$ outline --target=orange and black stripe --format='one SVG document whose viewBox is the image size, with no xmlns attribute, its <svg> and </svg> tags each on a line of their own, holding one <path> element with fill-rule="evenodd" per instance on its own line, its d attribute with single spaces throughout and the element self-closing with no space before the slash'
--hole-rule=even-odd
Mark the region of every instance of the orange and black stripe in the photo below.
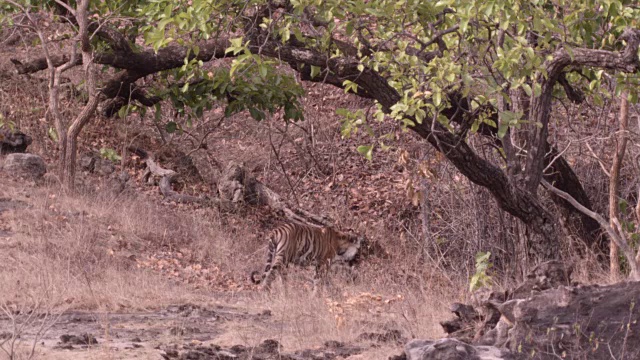
<svg viewBox="0 0 640 360">
<path fill-rule="evenodd" d="M 274 272 L 286 267 L 291 263 L 301 266 L 315 265 L 315 278 L 319 276 L 321 271 L 326 272 L 333 260 L 350 261 L 354 259 L 360 246 L 360 239 L 354 236 L 340 232 L 328 227 L 316 227 L 294 223 L 285 223 L 272 231 L 270 235 L 266 265 L 262 275 L 258 279 L 259 272 L 255 271 L 250 275 L 253 283 L 268 286 Z"/>
</svg>

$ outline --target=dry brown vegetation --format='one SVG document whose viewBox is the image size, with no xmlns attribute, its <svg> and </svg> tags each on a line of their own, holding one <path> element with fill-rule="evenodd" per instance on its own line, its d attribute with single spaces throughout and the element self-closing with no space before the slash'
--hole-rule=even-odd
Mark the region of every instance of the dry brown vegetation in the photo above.
<svg viewBox="0 0 640 360">
<path fill-rule="evenodd" d="M 264 260 L 263 242 L 248 221 L 222 226 L 220 216 L 210 210 L 176 209 L 140 195 L 118 197 L 97 193 L 69 196 L 57 190 L 55 186 L 30 186 L 7 180 L 0 192 L 0 199 L 11 199 L 12 209 L 3 213 L 1 221 L 11 235 L 2 240 L 1 288 L 11 290 L 2 292 L 0 302 L 12 308 L 39 302 L 41 307 L 26 310 L 45 309 L 55 315 L 62 311 L 83 310 L 104 314 L 107 325 L 110 313 L 158 310 L 170 304 L 190 303 L 210 305 L 217 304 L 233 305 L 254 311 L 271 310 L 274 324 L 234 324 L 216 341 L 220 344 L 253 346 L 266 338 L 276 338 L 288 349 L 309 348 L 330 340 L 352 341 L 360 334 L 373 328 L 393 328 L 414 336 L 434 337 L 441 333 L 436 324 L 444 315 L 447 302 L 456 295 L 436 271 L 427 271 L 432 277 L 420 278 L 419 288 L 398 281 L 397 277 L 378 276 L 380 268 L 366 266 L 355 282 L 337 272 L 323 296 L 314 297 L 308 286 L 310 274 L 293 273 L 269 293 L 259 293 L 249 286 L 247 274 Z"/>
</svg>

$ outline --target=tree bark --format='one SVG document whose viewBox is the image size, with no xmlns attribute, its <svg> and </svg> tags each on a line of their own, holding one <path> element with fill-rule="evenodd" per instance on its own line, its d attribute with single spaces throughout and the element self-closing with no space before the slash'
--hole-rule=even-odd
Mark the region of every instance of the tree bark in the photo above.
<svg viewBox="0 0 640 360">
<path fill-rule="evenodd" d="M 78 3 L 74 14 L 78 24 L 78 36 L 80 39 L 80 44 L 85 81 L 89 99 L 80 113 L 76 117 L 69 127 L 66 132 L 66 138 L 68 142 L 64 155 L 65 159 L 63 163 L 63 184 L 69 191 L 75 191 L 75 176 L 77 149 L 77 140 L 80 133 L 93 116 L 100 100 L 100 94 L 97 89 L 97 77 L 94 67 L 93 60 L 92 47 L 90 43 L 89 34 L 88 9 L 90 0 L 83 0 Z"/>
<path fill-rule="evenodd" d="M 543 175 L 545 180 L 554 184 L 557 188 L 570 194 L 581 204 L 591 210 L 592 208 L 590 200 L 580 180 L 564 157 L 560 154 L 556 148 L 547 142 L 546 146 L 544 167 L 550 169 Z M 601 236 L 602 231 L 598 223 L 586 215 L 578 211 L 569 203 L 563 199 L 552 194 L 551 198 L 561 209 L 561 214 L 569 228 L 570 232 L 576 234 L 584 243 L 587 247 L 602 255 L 608 254 L 608 244 L 605 237 Z M 489 113 L 488 118 L 498 123 L 497 109 L 489 105 L 472 112 L 468 99 L 463 97 L 458 93 L 450 93 L 448 97 L 450 106 L 442 112 L 452 123 L 459 125 L 464 134 L 479 113 Z M 499 147 L 503 147 L 503 142 L 497 135 L 497 128 L 483 123 L 479 126 L 477 133 L 490 139 Z M 509 164 L 507 159 L 507 176 L 511 170 L 515 176 L 520 172 L 515 163 Z M 508 179 L 512 181 L 513 175 Z M 463 115 L 467 114 L 466 119 Z"/>
<path fill-rule="evenodd" d="M 619 130 L 615 140 L 616 144 L 610 173 L 609 192 L 609 212 L 610 224 L 616 232 L 616 222 L 619 222 L 619 206 L 618 199 L 620 171 L 625 153 L 628 136 L 627 132 L 629 116 L 628 97 L 628 92 L 623 92 L 620 96 Z M 614 241 L 610 241 L 610 276 L 612 281 L 618 281 L 620 277 L 619 248 Z M 618 236 L 624 236 L 624 234 L 618 234 Z"/>
<path fill-rule="evenodd" d="M 551 198 L 554 203 L 559 206 L 560 212 L 564 219 L 569 231 L 579 237 L 586 246 L 598 255 L 603 257 L 603 261 L 606 261 L 606 255 L 608 252 L 608 244 L 606 236 L 601 235 L 603 231 L 599 225 L 598 222 L 581 212 L 577 211 L 570 203 L 552 193 Z M 580 180 L 564 157 L 560 156 L 556 148 L 547 143 L 547 148 L 545 160 L 545 166 L 550 168 L 543 176 L 544 180 L 553 184 L 557 188 L 569 194 L 581 204 L 590 210 L 593 210 L 589 197 L 584 189 Z"/>
</svg>

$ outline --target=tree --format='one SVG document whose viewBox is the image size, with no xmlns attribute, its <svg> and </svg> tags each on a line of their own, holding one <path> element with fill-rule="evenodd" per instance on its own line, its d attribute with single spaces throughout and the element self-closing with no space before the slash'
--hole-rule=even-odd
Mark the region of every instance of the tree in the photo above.
<svg viewBox="0 0 640 360">
<path fill-rule="evenodd" d="M 89 15 L 89 8 L 90 0 L 79 0 L 73 9 L 70 4 L 60 2 L 56 3 L 71 15 L 71 21 L 77 33 L 72 37 L 71 54 L 61 62 L 53 57 L 51 41 L 44 35 L 40 22 L 33 15 L 32 11 L 36 8 L 27 1 L 23 3 L 13 0 L 7 0 L 8 4 L 19 10 L 28 19 L 28 27 L 37 33 L 49 74 L 48 90 L 49 88 L 48 107 L 49 113 L 55 125 L 56 135 L 60 148 L 60 177 L 63 183 L 68 189 L 73 190 L 74 186 L 78 136 L 86 124 L 91 120 L 100 100 L 100 95 L 97 89 L 97 77 L 93 60 L 93 48 L 90 42 Z M 61 77 L 64 72 L 77 65 L 82 62 L 85 82 L 85 88 L 88 96 L 88 100 L 82 110 L 70 124 L 64 119 L 59 108 L 59 97 Z M 21 66 L 20 62 L 15 60 L 16 65 Z M 81 57 L 76 53 L 80 49 Z M 44 7 L 50 5 L 45 2 Z"/>
<path fill-rule="evenodd" d="M 287 63 L 303 81 L 325 82 L 376 102 L 375 121 L 394 121 L 418 134 L 448 159 L 470 181 L 489 190 L 502 210 L 516 216 L 540 235 L 540 240 L 529 245 L 531 258 L 541 260 L 558 256 L 558 226 L 553 210 L 546 206 L 538 191 L 542 179 L 553 184 L 588 210 L 592 206 L 575 173 L 548 137 L 554 105 L 567 101 L 582 102 L 588 96 L 601 100 L 600 86 L 607 77 L 619 79 L 616 91 L 628 90 L 632 101 L 636 102 L 639 32 L 634 30 L 640 10 L 632 1 L 587 0 L 576 2 L 497 0 L 442 0 L 437 2 L 374 0 L 237 1 L 233 0 L 143 0 L 118 2 L 126 5 L 131 17 L 109 16 L 121 10 L 114 4 L 110 13 L 96 6 L 91 14 L 101 23 L 97 37 L 104 50 L 94 52 L 93 62 L 119 70 L 103 85 L 102 94 L 109 100 L 104 113 L 111 116 L 130 103 L 151 107 L 169 97 L 182 115 L 199 114 L 218 102 L 225 102 L 227 115 L 246 109 L 257 121 L 282 109 L 286 121 L 302 119 L 298 99 L 303 93 L 296 81 L 276 67 Z M 577 211 L 565 197 L 551 192 L 551 199 L 566 210 L 563 214 L 588 246 L 607 252 L 606 244 L 597 241 L 601 225 L 588 215 L 568 216 Z M 475 137 L 489 138 L 496 150 L 494 157 L 481 157 L 470 144 Z M 345 115 L 345 135 L 370 121 L 362 112 Z M 153 97 L 137 81 L 149 74 L 164 75 Z M 29 73 L 44 69 L 36 60 L 18 65 L 18 72 Z M 226 57 L 233 57 L 232 65 L 208 69 L 207 64 Z M 149 48 L 139 48 L 133 40 L 143 36 Z M 70 60 L 62 57 L 54 59 L 56 67 Z M 374 139 L 367 153 L 383 139 Z"/>
</svg>

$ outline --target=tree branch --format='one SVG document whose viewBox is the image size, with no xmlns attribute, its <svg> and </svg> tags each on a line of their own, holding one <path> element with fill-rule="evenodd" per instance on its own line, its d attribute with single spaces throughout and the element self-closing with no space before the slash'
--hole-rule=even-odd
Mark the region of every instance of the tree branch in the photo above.
<svg viewBox="0 0 640 360">
<path fill-rule="evenodd" d="M 625 239 L 623 238 L 623 234 L 619 234 L 609 223 L 606 219 L 599 214 L 586 208 L 568 194 L 556 188 L 552 185 L 544 180 L 541 180 L 541 184 L 549 191 L 569 202 L 573 206 L 580 211 L 597 221 L 600 225 L 623 252 L 628 261 L 631 271 L 630 277 L 635 280 L 640 280 L 640 273 L 638 270 L 638 264 L 635 259 L 636 257 Z"/>
<path fill-rule="evenodd" d="M 541 94 L 533 98 L 530 118 L 538 129 L 533 131 L 528 152 L 525 175 L 523 180 L 526 189 L 535 195 L 541 179 L 544 167 L 544 153 L 546 146 L 551 108 L 552 93 L 554 85 L 560 78 L 567 67 L 592 67 L 616 70 L 632 73 L 640 70 L 640 62 L 637 55 L 638 47 L 640 43 L 640 31 L 628 29 L 623 32 L 619 39 L 627 41 L 627 45 L 621 53 L 602 50 L 595 50 L 583 48 L 576 48 L 569 51 L 563 48 L 555 52 L 552 59 L 546 62 L 544 75 L 540 75 L 537 81 L 541 84 Z"/>
</svg>

